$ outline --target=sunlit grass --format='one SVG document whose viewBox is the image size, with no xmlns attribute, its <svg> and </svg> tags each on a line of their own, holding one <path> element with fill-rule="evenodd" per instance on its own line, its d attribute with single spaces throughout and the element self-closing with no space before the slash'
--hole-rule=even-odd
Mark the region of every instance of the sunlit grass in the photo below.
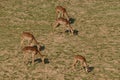
<svg viewBox="0 0 120 80">
<path fill-rule="evenodd" d="M 0 65 L 1 63 L 0 70 L 0 79 L 3 80 L 15 80 L 13 79 L 20 80 L 63 80 L 118 80 L 120 75 L 119 74 L 119 66 L 120 58 L 119 60 L 120 55 L 119 53 L 120 43 L 119 45 L 120 37 L 120 13 L 119 15 L 120 9 L 120 1 L 118 0 L 96 0 L 92 1 L 92 0 L 90 2 L 86 0 L 67 0 L 28 0 L 30 1 L 24 0 L 2 0 L 4 1 L 0 1 Z M 20 40 L 20 36 L 23 31 L 31 32 L 40 43 L 45 46 L 45 50 L 41 51 L 42 54 L 47 55 L 49 62 L 48 64 L 44 64 L 37 62 L 35 62 L 35 66 L 31 66 L 31 64 L 27 65 L 24 64 L 23 59 L 23 53 L 19 50 Z M 55 10 L 55 6 L 58 6 L 56 5 L 61 5 L 65 7 L 68 12 L 69 16 L 75 20 L 73 24 L 71 24 L 74 29 L 78 30 L 78 35 L 71 35 L 64 33 L 63 29 L 61 28 L 65 28 L 65 27 L 61 25 L 55 29 L 55 34 L 53 34 L 52 29 L 52 25 L 54 22 L 56 17 Z M 76 71 L 71 70 L 71 66 L 73 62 L 73 56 L 78 54 L 85 56 L 89 65 L 89 66 L 94 68 L 89 74 L 85 73 L 85 71 L 80 69 L 81 67 L 79 63 L 76 67 Z"/>
</svg>

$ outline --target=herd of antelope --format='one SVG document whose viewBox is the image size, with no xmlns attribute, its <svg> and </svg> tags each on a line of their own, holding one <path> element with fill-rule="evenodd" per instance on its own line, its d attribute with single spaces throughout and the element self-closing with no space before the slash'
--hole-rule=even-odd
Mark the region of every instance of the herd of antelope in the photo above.
<svg viewBox="0 0 120 80">
<path fill-rule="evenodd" d="M 24 57 L 25 61 L 24 59 L 25 64 L 28 64 L 28 55 L 31 55 L 32 57 L 32 65 L 34 65 L 35 54 L 36 56 L 38 54 L 40 57 L 42 61 L 43 64 L 44 62 L 44 58 L 45 60 L 46 55 L 42 55 L 40 51 L 41 46 L 38 42 L 34 36 L 34 35 L 29 32 L 23 32 L 21 35 L 21 44 L 22 52 L 24 53 Z M 69 17 L 65 8 L 61 6 L 58 6 L 54 9 L 56 9 L 56 16 L 55 25 L 54 23 L 53 28 L 57 27 L 59 25 L 63 25 L 69 29 L 71 31 L 72 35 L 74 31 L 70 24 Z M 74 69 L 75 69 L 75 65 L 76 65 L 78 61 L 80 62 L 82 67 L 84 68 L 86 72 L 89 72 L 89 66 L 87 64 L 85 57 L 84 57 L 81 55 L 75 55 L 74 57 L 74 61 L 72 67 Z M 27 40 L 28 43 L 27 46 L 24 46 L 24 44 Z"/>
</svg>

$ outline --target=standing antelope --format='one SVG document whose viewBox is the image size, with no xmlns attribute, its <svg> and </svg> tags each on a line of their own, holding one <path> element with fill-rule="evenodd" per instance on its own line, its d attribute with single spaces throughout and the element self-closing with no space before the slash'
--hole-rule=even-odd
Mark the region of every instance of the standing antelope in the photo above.
<svg viewBox="0 0 120 80">
<path fill-rule="evenodd" d="M 89 66 L 87 64 L 85 57 L 84 57 L 80 55 L 75 55 L 74 58 L 73 69 L 74 69 L 76 64 L 77 64 L 78 61 L 80 61 L 81 65 L 85 70 L 87 72 L 89 72 Z"/>
<path fill-rule="evenodd" d="M 22 49 L 22 50 L 24 54 L 25 63 L 27 61 L 28 63 L 28 54 L 31 54 L 32 56 L 32 65 L 34 65 L 34 61 L 35 57 L 36 54 L 40 54 L 39 55 L 42 60 L 42 63 L 44 63 L 45 55 L 42 55 L 39 50 L 38 50 L 36 46 L 27 46 Z"/>
<path fill-rule="evenodd" d="M 39 51 L 40 47 L 40 45 L 39 44 L 35 38 L 31 33 L 27 32 L 23 32 L 21 36 L 21 48 L 23 45 L 24 41 L 28 41 L 29 46 L 32 45 L 30 46 L 36 45 Z"/>
<path fill-rule="evenodd" d="M 66 19 L 59 17 L 61 18 L 59 18 L 56 20 L 54 26 L 53 24 L 53 28 L 55 28 L 59 25 L 64 25 L 68 28 L 69 28 L 73 35 L 73 29 L 70 24 L 70 22 Z"/>
<path fill-rule="evenodd" d="M 69 22 L 69 19 L 66 9 L 61 6 L 57 6 L 56 8 L 56 12 L 57 18 L 62 17 L 66 17 Z"/>
</svg>

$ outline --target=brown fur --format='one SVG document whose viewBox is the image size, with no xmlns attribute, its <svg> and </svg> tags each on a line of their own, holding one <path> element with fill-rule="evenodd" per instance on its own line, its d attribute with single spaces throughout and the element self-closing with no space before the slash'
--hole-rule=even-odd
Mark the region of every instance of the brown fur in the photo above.
<svg viewBox="0 0 120 80">
<path fill-rule="evenodd" d="M 86 72 L 90 71 L 88 69 L 88 67 L 85 57 L 84 57 L 80 55 L 75 55 L 74 58 L 73 68 L 74 70 L 75 66 L 79 60 L 80 62 L 82 67 L 85 68 Z"/>
<path fill-rule="evenodd" d="M 69 22 L 69 19 L 66 9 L 61 6 L 57 6 L 56 9 L 57 20 L 59 17 L 63 17 L 63 18 L 66 17 Z M 59 15 L 60 15 L 61 16 L 59 16 Z"/>
<path fill-rule="evenodd" d="M 21 48 L 23 45 L 24 41 L 28 41 L 29 46 L 32 45 L 30 46 L 36 45 L 37 45 L 37 46 L 39 50 L 40 46 L 39 44 L 33 35 L 34 34 L 32 34 L 28 32 L 23 32 L 21 36 Z"/>
<path fill-rule="evenodd" d="M 22 50 L 24 54 L 25 63 L 27 59 L 28 61 L 28 57 L 27 54 L 31 54 L 32 56 L 32 65 L 34 65 L 34 59 L 36 54 L 39 54 L 40 58 L 41 57 L 43 64 L 44 62 L 45 55 L 43 55 L 39 52 L 41 51 L 37 51 L 39 50 L 35 47 L 33 46 L 27 46 L 22 49 Z"/>
<path fill-rule="evenodd" d="M 64 25 L 68 28 L 69 28 L 72 33 L 73 33 L 73 29 L 70 24 L 68 20 L 60 17 L 61 18 L 58 18 L 55 22 L 54 26 L 53 27 L 55 28 L 59 25 Z"/>
</svg>

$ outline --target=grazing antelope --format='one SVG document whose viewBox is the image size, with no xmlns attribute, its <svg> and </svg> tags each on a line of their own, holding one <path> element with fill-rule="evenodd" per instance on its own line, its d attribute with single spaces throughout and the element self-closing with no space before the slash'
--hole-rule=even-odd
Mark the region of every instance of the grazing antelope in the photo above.
<svg viewBox="0 0 120 80">
<path fill-rule="evenodd" d="M 23 45 L 24 41 L 28 41 L 29 46 L 32 45 L 30 46 L 36 45 L 39 51 L 40 47 L 40 45 L 39 44 L 35 38 L 31 33 L 27 32 L 23 32 L 21 36 L 21 48 Z"/>
<path fill-rule="evenodd" d="M 22 50 L 24 54 L 24 57 L 25 61 L 29 62 L 27 61 L 28 59 L 28 54 L 31 54 L 32 56 L 32 65 L 34 65 L 34 61 L 35 57 L 36 54 L 40 54 L 39 55 L 42 60 L 42 63 L 44 63 L 44 58 L 45 60 L 46 55 L 42 55 L 40 52 L 40 50 L 39 52 L 36 46 L 27 46 L 22 49 Z"/>
<path fill-rule="evenodd" d="M 87 64 L 85 57 L 84 57 L 80 55 L 75 55 L 74 58 L 73 69 L 75 69 L 75 66 L 79 60 L 81 64 L 81 66 L 86 70 L 84 71 L 89 72 L 89 66 Z"/>
<path fill-rule="evenodd" d="M 62 17 L 64 18 L 65 16 L 66 18 L 69 22 L 69 19 L 66 9 L 61 6 L 57 6 L 56 8 L 56 12 L 57 18 Z"/>
<path fill-rule="evenodd" d="M 54 26 L 53 24 L 53 28 L 55 28 L 59 25 L 64 25 L 68 28 L 69 28 L 73 35 L 73 29 L 70 24 L 70 22 L 66 19 L 59 17 L 61 18 L 59 18 L 56 20 Z"/>
</svg>

